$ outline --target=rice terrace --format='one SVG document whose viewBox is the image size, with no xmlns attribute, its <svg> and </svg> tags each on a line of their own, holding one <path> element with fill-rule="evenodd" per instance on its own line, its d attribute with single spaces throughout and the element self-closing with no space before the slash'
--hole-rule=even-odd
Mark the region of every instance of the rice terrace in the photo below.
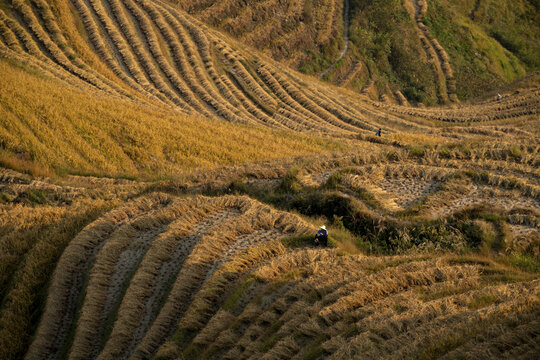
<svg viewBox="0 0 540 360">
<path fill-rule="evenodd" d="M 475 359 L 540 359 L 540 1 L 531 0 L 0 0 L 0 359 Z"/>
</svg>

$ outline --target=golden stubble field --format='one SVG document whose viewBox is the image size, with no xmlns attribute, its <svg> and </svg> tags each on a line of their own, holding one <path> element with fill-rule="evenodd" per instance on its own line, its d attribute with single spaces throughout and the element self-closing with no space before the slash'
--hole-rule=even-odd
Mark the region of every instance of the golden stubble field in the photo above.
<svg viewBox="0 0 540 360">
<path fill-rule="evenodd" d="M 254 358 L 415 358 L 534 358 L 538 353 L 540 201 L 539 87 L 535 77 L 495 99 L 428 108 L 384 104 L 293 71 L 198 21 L 169 2 L 150 0 L 2 1 L 0 18 L 0 359 Z M 312 246 L 313 235 L 323 222 L 330 227 L 330 248 L 321 250 Z M 448 70 L 443 60 L 437 66 L 448 76 L 439 83 L 451 95 Z M 320 28 L 320 41 L 337 30 Z M 328 0 L 328 11 L 341 12 Z M 428 51 L 439 51 L 434 41 Z M 380 127 L 384 136 L 374 136 Z"/>
</svg>

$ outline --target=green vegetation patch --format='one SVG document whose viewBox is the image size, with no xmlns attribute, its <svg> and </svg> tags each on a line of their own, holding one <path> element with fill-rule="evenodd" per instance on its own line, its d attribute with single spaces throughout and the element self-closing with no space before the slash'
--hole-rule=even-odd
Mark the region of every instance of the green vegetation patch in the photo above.
<svg viewBox="0 0 540 360">
<path fill-rule="evenodd" d="M 468 305 L 469 309 L 474 310 L 475 310 L 486 307 L 490 305 L 495 304 L 500 302 L 500 298 L 498 296 L 491 294 L 486 294 L 475 297 L 473 300 L 470 301 Z"/>
<path fill-rule="evenodd" d="M 525 40 L 531 32 L 540 34 L 538 23 L 532 24 L 535 15 L 521 9 L 521 5 L 527 1 L 515 1 L 502 3 L 497 1 L 479 1 L 479 8 L 475 12 L 472 7 L 474 2 L 470 2 L 471 8 L 461 7 L 453 1 L 445 0 L 434 0 L 429 2 L 428 11 L 424 19 L 425 23 L 449 55 L 450 61 L 457 84 L 457 93 L 459 98 L 464 99 L 474 97 L 501 86 L 505 83 L 511 82 L 524 75 L 527 71 L 537 69 L 539 65 L 522 54 L 536 52 L 538 59 L 538 41 L 534 44 Z M 518 30 L 522 25 L 514 25 L 524 21 L 530 25 L 526 31 Z M 507 46 L 512 42 L 517 46 Z M 511 41 L 504 41 L 504 39 L 514 39 Z M 521 47 L 519 51 L 517 44 Z"/>
<path fill-rule="evenodd" d="M 284 244 L 283 245 L 289 248 L 293 248 L 304 247 L 313 246 L 314 244 L 314 235 L 310 235 L 308 234 L 306 235 L 301 235 L 284 238 L 284 239 L 280 241 Z"/>
<path fill-rule="evenodd" d="M 280 337 L 276 334 L 280 328 L 284 325 L 284 320 L 280 320 L 273 323 L 270 327 L 269 326 L 261 337 L 266 340 L 259 346 L 259 350 L 263 352 L 266 352 L 272 348 L 280 339 Z"/>
<path fill-rule="evenodd" d="M 528 254 L 524 254 L 516 251 L 512 253 L 512 254 L 508 256 L 503 258 L 503 262 L 508 264 L 523 271 L 539 274 L 540 272 L 540 261 L 532 255 Z"/>
<path fill-rule="evenodd" d="M 350 38 L 351 44 L 349 51 L 365 63 L 372 77 L 377 79 L 376 86 L 380 89 L 384 89 L 389 86 L 395 89 L 400 89 L 407 98 L 414 103 L 421 102 L 425 104 L 432 105 L 437 102 L 436 89 L 436 79 L 425 56 L 412 19 L 400 0 L 372 0 L 368 1 L 350 0 L 351 14 Z"/>
<path fill-rule="evenodd" d="M 321 334 L 306 346 L 306 351 L 303 357 L 304 360 L 313 360 L 318 359 L 325 354 L 324 348 L 320 345 L 324 342 L 329 339 L 328 335 L 322 334 Z"/>
</svg>

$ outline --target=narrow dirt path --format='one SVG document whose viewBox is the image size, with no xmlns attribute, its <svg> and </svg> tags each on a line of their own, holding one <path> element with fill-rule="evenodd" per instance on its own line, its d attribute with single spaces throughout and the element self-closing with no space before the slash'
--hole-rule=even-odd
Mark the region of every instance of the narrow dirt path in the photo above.
<svg viewBox="0 0 540 360">
<path fill-rule="evenodd" d="M 405 6 L 410 14 L 412 19 L 416 25 L 419 37 L 428 60 L 431 64 L 437 80 L 437 95 L 441 103 L 459 102 L 456 93 L 456 83 L 447 53 L 423 22 L 423 17 L 427 12 L 428 6 L 426 0 L 406 0 Z"/>
<path fill-rule="evenodd" d="M 350 12 L 350 7 L 349 0 L 344 0 L 344 36 L 345 44 L 344 48 L 338 58 L 325 70 L 319 75 L 321 79 L 330 71 L 335 67 L 340 60 L 344 58 L 348 50 L 349 46 L 349 34 Z"/>
</svg>

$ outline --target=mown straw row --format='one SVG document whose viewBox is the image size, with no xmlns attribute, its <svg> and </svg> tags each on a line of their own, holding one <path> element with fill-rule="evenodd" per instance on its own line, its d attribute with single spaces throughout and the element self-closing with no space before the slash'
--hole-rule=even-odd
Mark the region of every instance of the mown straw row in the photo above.
<svg viewBox="0 0 540 360">
<path fill-rule="evenodd" d="M 187 102 L 199 112 L 207 116 L 212 116 L 206 107 L 192 91 L 189 86 L 190 82 L 185 80 L 179 76 L 176 70 L 170 65 L 163 54 L 159 51 L 158 40 L 156 34 L 150 30 L 151 26 L 148 20 L 144 21 L 146 29 L 145 33 L 149 38 L 149 45 L 156 59 L 171 82 L 175 86 L 176 90 L 183 98 Z M 182 72 L 184 68 L 185 64 L 183 57 L 183 47 L 180 43 L 175 32 L 155 6 L 145 1 L 139 3 L 148 13 L 152 21 L 159 30 L 162 36 L 166 41 L 166 45 L 178 69 Z"/>
<path fill-rule="evenodd" d="M 162 3 L 162 11 L 169 22 L 173 27 L 180 38 L 186 54 L 185 58 L 191 66 L 196 79 L 194 79 L 193 86 L 203 85 L 198 91 L 205 91 L 204 97 L 214 108 L 218 108 L 218 113 L 233 121 L 250 122 L 243 117 L 249 117 L 249 114 L 245 112 L 239 113 L 230 91 L 222 84 L 215 68 L 215 61 L 210 55 L 210 44 L 204 32 L 192 23 L 178 12 Z"/>
<path fill-rule="evenodd" d="M 309 81 L 309 87 L 306 86 L 302 87 L 306 94 L 321 106 L 343 120 L 364 129 L 375 129 L 381 125 L 388 126 L 388 130 L 393 132 L 394 128 L 401 129 L 429 129 L 424 125 L 420 123 L 417 119 L 412 120 L 397 116 L 386 111 L 381 111 L 377 108 L 383 103 L 373 103 L 369 106 L 369 99 L 356 100 L 349 96 L 345 96 L 331 88 L 324 88 L 321 83 L 314 82 L 291 71 L 282 71 L 298 84 Z M 355 121 L 359 122 L 358 125 Z"/>
<path fill-rule="evenodd" d="M 198 206 L 199 200 L 194 201 L 174 201 L 167 207 L 145 217 L 140 218 L 126 226 L 140 234 L 140 239 L 147 241 L 148 254 L 146 255 L 134 237 L 122 235 L 120 232 L 127 234 L 128 228 L 117 230 L 113 236 L 100 251 L 93 268 L 89 284 L 89 290 L 82 309 L 70 356 L 74 358 L 85 358 L 90 351 L 96 357 L 105 343 L 105 329 L 111 326 L 107 324 L 113 316 L 121 319 L 125 311 L 120 305 L 124 296 L 133 301 L 143 301 L 145 297 L 139 296 L 148 291 L 149 287 L 140 288 L 140 280 L 148 280 L 148 276 L 161 267 L 174 249 L 179 238 L 179 226 L 189 228 L 191 221 L 198 221 L 205 216 L 207 211 L 215 211 L 212 207 L 204 206 Z M 139 254 L 137 259 L 131 259 L 127 267 L 121 265 L 121 258 L 128 259 L 130 254 L 129 246 L 135 248 Z M 128 241 L 133 239 L 128 247 L 112 251 L 113 247 L 118 248 L 118 241 Z M 136 273 L 130 280 L 124 279 L 118 281 L 120 274 L 125 276 L 131 273 Z M 119 307 L 121 311 L 116 315 L 110 311 Z M 145 229 L 136 224 L 148 222 Z M 141 279 L 138 274 L 142 271 L 147 275 Z M 137 307 L 135 317 L 140 315 L 140 309 Z M 104 259 L 108 264 L 108 269 L 104 268 Z M 167 228 L 162 227 L 165 222 Z M 127 290 L 120 287 L 125 286 Z M 195 204 L 195 209 L 191 209 Z M 90 290 L 93 285 L 94 289 Z"/>
<path fill-rule="evenodd" d="M 88 64 L 84 62 L 67 40 L 59 26 L 57 17 L 53 13 L 51 8 L 48 3 L 43 0 L 32 0 L 32 2 L 35 6 L 44 26 L 44 28 L 51 37 L 51 38 L 65 54 L 77 68 L 86 69 Z M 123 95 L 128 95 L 119 85 L 100 74 L 91 73 L 102 81 L 113 88 L 114 90 Z"/>
<path fill-rule="evenodd" d="M 182 47 L 177 44 L 173 51 L 174 60 L 178 62 L 178 66 L 187 82 L 195 94 L 203 101 L 213 108 L 217 114 L 230 121 L 239 122 L 246 122 L 236 114 L 237 110 L 232 107 L 215 89 L 215 85 L 211 84 L 203 70 L 204 66 L 198 54 L 195 46 L 180 21 L 178 16 L 176 16 L 165 9 L 161 9 L 161 12 L 176 36 L 177 36 Z"/>
<path fill-rule="evenodd" d="M 189 83 L 198 85 L 195 89 L 200 98 L 206 101 L 209 99 L 216 99 L 210 102 L 217 112 L 223 114 L 232 121 L 240 121 L 234 114 L 233 111 L 224 100 L 219 97 L 217 93 L 213 91 L 213 87 L 200 70 L 202 66 L 199 62 L 195 62 L 194 55 L 190 46 L 186 47 L 188 41 L 184 35 L 181 28 L 175 28 L 175 35 L 179 37 L 181 42 L 184 46 L 184 51 L 189 59 L 194 62 L 192 63 L 194 72 L 198 79 Z M 168 76 L 174 77 L 172 69 L 168 66 L 163 67 L 166 63 L 164 58 L 159 55 L 159 47 L 150 22 L 144 15 L 142 11 L 137 11 L 134 5 L 128 5 L 132 2 L 126 2 L 131 11 L 136 11 L 136 18 L 140 21 L 143 26 L 145 33 L 148 38 L 148 43 L 154 55 Z M 167 39 L 176 41 L 170 30 L 167 34 Z M 153 10 L 154 20 L 158 19 L 162 20 L 155 9 Z M 181 47 L 177 43 L 175 55 L 183 54 L 177 50 Z M 161 21 L 161 28 L 165 30 L 164 21 Z M 182 64 L 184 69 L 187 67 L 185 60 Z"/>
<path fill-rule="evenodd" d="M 39 69 L 48 73 L 69 83 L 78 88 L 90 89 L 90 84 L 85 82 L 67 69 L 61 67 L 42 52 L 39 46 L 21 24 L 5 15 L 3 11 L 0 11 L 0 20 L 5 26 L 4 31 L 4 35 L 11 45 L 10 51 L 5 50 L 5 56 Z M 13 44 L 13 36 L 15 36 L 20 46 Z"/>
<path fill-rule="evenodd" d="M 296 113 L 300 116 L 305 116 L 307 121 L 311 122 L 311 127 L 317 130 L 317 126 L 324 126 L 342 128 L 327 121 L 305 108 L 292 97 L 273 76 L 271 72 L 266 68 L 261 66 L 257 70 L 258 73 L 267 84 L 286 106 L 291 112 Z M 328 125 L 324 124 L 328 123 Z"/>
<path fill-rule="evenodd" d="M 276 123 L 274 118 L 266 114 L 258 105 L 256 101 L 255 101 L 244 92 L 241 86 L 236 83 L 234 78 L 231 79 L 228 75 L 222 75 L 220 78 L 220 83 L 222 83 L 232 95 L 234 100 L 240 103 L 244 108 L 249 113 L 254 116 L 257 120 L 265 123 L 269 126 L 276 127 Z"/>
<path fill-rule="evenodd" d="M 395 299 L 396 303 L 401 306 L 403 310 L 385 310 L 380 306 L 362 311 L 369 316 L 363 318 L 355 324 L 354 329 L 358 334 L 347 340 L 349 346 L 341 346 L 330 358 L 348 357 L 363 348 L 366 358 L 376 358 L 381 356 L 414 357 L 430 355 L 442 355 L 449 350 L 437 348 L 445 341 L 450 341 L 448 348 L 459 347 L 459 343 L 465 343 L 470 340 L 456 338 L 457 334 L 464 336 L 482 333 L 490 333 L 489 326 L 500 327 L 512 324 L 516 315 L 524 320 L 533 316 L 530 305 L 534 303 L 534 299 L 526 287 L 508 285 L 495 288 L 468 291 L 463 295 L 449 296 L 423 304 L 419 304 L 415 301 L 404 299 Z M 495 299 L 497 305 L 491 305 L 488 301 L 487 308 L 479 311 L 467 304 L 474 303 L 475 298 Z M 512 294 L 524 292 L 524 298 L 516 300 Z M 519 307 L 523 310 L 522 314 L 517 313 Z M 508 343 L 507 349 L 513 347 Z M 374 346 L 378 341 L 380 346 Z M 508 332 L 513 331 L 509 327 Z"/>
<path fill-rule="evenodd" d="M 0 12 L 0 34 L 2 42 L 9 48 L 14 51 L 19 52 L 23 50 L 21 45 L 13 32 L 7 25 L 5 22 L 7 19 L 3 12 Z"/>
<path fill-rule="evenodd" d="M 499 348 L 501 354 L 510 352 L 525 359 L 534 347 L 534 319 L 538 305 L 538 280 L 522 284 L 485 286 L 480 280 L 481 273 L 478 266 L 450 265 L 445 261 L 435 260 L 424 261 L 413 257 L 339 259 L 333 254 L 325 252 L 302 251 L 279 255 L 255 272 L 256 278 L 243 277 L 244 281 L 236 284 L 241 290 L 237 307 L 215 308 L 209 312 L 213 315 L 203 328 L 197 320 L 188 328 L 196 331 L 181 342 L 172 341 L 162 348 L 160 354 L 169 357 L 196 356 L 230 359 L 261 358 L 302 358 L 317 355 L 332 358 L 351 358 L 360 354 L 368 358 L 444 355 L 448 350 L 458 354 L 468 354 L 474 344 L 481 343 L 483 351 L 491 351 L 493 344 L 488 334 L 502 336 L 504 328 L 509 341 Z M 448 347 L 441 349 L 437 340 L 448 341 Z M 458 334 L 458 341 L 453 342 L 452 334 Z M 206 307 L 216 302 L 203 302 Z"/>
<path fill-rule="evenodd" d="M 29 5 L 18 0 L 14 2 L 15 8 L 21 16 L 17 21 L 3 15 L 0 33 L 5 45 L 17 52 L 25 51 L 43 62 L 30 61 L 33 65 L 81 87 L 86 83 L 113 93 L 132 97 L 131 88 L 151 99 L 188 111 L 193 111 L 208 117 L 218 116 L 230 121 L 291 129 L 304 132 L 334 132 L 337 126 L 347 133 L 363 133 L 367 135 L 383 125 L 385 133 L 392 133 L 397 130 L 416 131 L 431 130 L 425 125 L 432 119 L 443 121 L 467 121 L 524 118 L 536 115 L 538 98 L 534 89 L 510 96 L 506 96 L 499 102 L 489 102 L 476 106 L 461 106 L 457 109 L 425 109 L 395 106 L 355 99 L 335 89 L 328 89 L 313 81 L 292 72 L 277 70 L 276 66 L 238 51 L 214 31 L 207 28 L 169 4 L 144 0 L 74 0 L 74 4 L 96 52 L 119 79 L 103 77 L 92 55 L 79 56 L 82 44 L 70 45 L 71 39 L 62 28 L 68 20 L 58 19 L 46 2 L 34 0 Z M 330 28 L 334 28 L 341 4 L 330 1 L 321 1 L 317 10 L 304 8 L 304 2 L 291 3 L 287 16 L 295 18 L 305 11 L 325 30 L 316 33 L 325 38 Z M 259 6 L 277 11 L 281 5 L 269 1 Z M 330 13 L 337 15 L 320 22 L 319 15 Z M 10 54 L 11 58 L 22 59 L 20 55 Z M 210 7 L 216 12 L 222 5 Z M 242 9 L 241 5 L 235 4 L 234 9 Z"/>
<path fill-rule="evenodd" d="M 174 330 L 177 322 L 181 319 L 180 326 L 201 326 L 207 321 L 214 308 L 208 301 L 209 297 L 218 298 L 227 290 L 228 284 L 265 259 L 284 253 L 286 249 L 276 241 L 279 237 L 308 232 L 315 230 L 293 215 L 277 212 L 250 199 L 239 197 L 175 199 L 161 194 L 153 194 L 133 201 L 107 214 L 84 229 L 66 248 L 55 271 L 50 289 L 45 311 L 36 336 L 26 357 L 30 359 L 55 357 L 66 353 L 71 359 L 97 358 L 145 358 L 153 355 L 157 349 Z M 82 295 L 84 300 L 78 305 L 78 300 Z"/>
<path fill-rule="evenodd" d="M 15 10 L 16 10 L 21 14 L 29 29 L 40 42 L 50 57 L 61 66 L 75 75 L 95 86 L 100 89 L 115 93 L 110 84 L 108 84 L 94 74 L 82 69 L 80 63 L 73 63 L 57 44 L 52 40 L 47 32 L 43 28 L 33 12 L 30 6 L 21 0 L 14 0 L 12 4 Z"/>
<path fill-rule="evenodd" d="M 150 82 L 143 70 L 144 64 L 139 64 L 138 60 L 128 44 L 104 7 L 102 3 L 95 0 L 88 0 L 88 3 L 93 12 L 100 21 L 100 25 L 111 40 L 110 45 L 115 47 L 123 62 L 129 71 L 131 76 L 147 91 L 153 94 L 166 103 L 170 102 L 162 94 L 158 92 L 154 86 Z"/>
<path fill-rule="evenodd" d="M 132 77 L 130 72 L 124 63 L 122 56 L 119 52 L 117 56 L 111 48 L 107 43 L 112 41 L 107 35 L 102 33 L 99 28 L 98 21 L 94 17 L 89 9 L 83 0 L 74 0 L 73 2 L 82 19 L 84 25 L 89 38 L 97 52 L 107 65 L 120 79 L 131 87 L 153 99 L 157 99 L 154 94 L 148 91 Z"/>
<path fill-rule="evenodd" d="M 200 233 L 193 234 L 197 239 L 190 254 L 184 256 L 185 260 L 179 264 L 182 268 L 176 269 L 177 275 L 173 277 L 169 295 L 161 300 L 165 301 L 159 312 L 152 314 L 145 314 L 156 320 L 147 324 L 142 323 L 141 313 L 137 313 L 137 302 L 144 299 L 137 299 L 125 298 L 119 310 L 119 317 L 103 350 L 101 356 L 105 358 L 130 355 L 139 344 L 144 351 L 151 353 L 151 349 L 160 344 L 164 336 L 168 336 L 171 332 L 179 313 L 178 312 L 191 297 L 192 293 L 200 286 L 199 282 L 204 278 L 204 265 L 200 264 L 196 255 L 201 242 L 208 236 L 207 232 L 211 230 L 214 223 L 211 223 L 199 229 Z M 221 227 L 239 215 L 233 210 L 243 203 L 234 199 L 220 199 L 219 202 L 230 211 L 234 211 L 230 216 L 228 212 L 222 213 L 221 218 L 226 217 L 221 221 Z M 184 300 L 178 302 L 178 296 Z M 218 232 L 218 228 L 211 231 Z M 220 220 L 219 216 L 216 220 Z"/>
<path fill-rule="evenodd" d="M 166 228 L 175 216 L 175 209 L 169 206 L 156 213 L 140 217 L 133 222 L 120 227 L 113 233 L 107 242 L 98 253 L 92 269 L 86 291 L 88 295 L 81 309 L 81 314 L 78 320 L 79 325 L 76 331 L 71 354 L 71 359 L 84 358 L 90 353 L 97 355 L 107 320 L 116 315 L 111 311 L 118 306 L 127 285 L 131 280 L 130 276 L 134 272 L 150 245 Z"/>
<path fill-rule="evenodd" d="M 239 1 L 204 2 L 183 1 L 178 3 L 182 8 L 205 23 L 221 29 L 240 39 L 245 43 L 258 49 L 262 49 L 276 60 L 282 60 L 296 67 L 303 61 L 310 59 L 310 55 L 306 54 L 305 50 L 319 49 L 328 45 L 331 39 L 333 39 L 343 24 L 342 17 L 343 2 L 339 0 L 297 0 L 285 3 L 274 0 L 264 0 L 247 4 Z"/>
<path fill-rule="evenodd" d="M 290 81 L 273 69 L 267 66 L 265 69 L 269 73 L 292 98 L 306 109 L 317 116 L 324 121 L 347 130 L 356 130 L 356 128 L 343 121 L 332 114 L 322 107 L 321 107 L 308 97 L 297 87 Z"/>
<path fill-rule="evenodd" d="M 476 105 L 460 105 L 454 108 L 425 109 L 417 108 L 398 107 L 389 105 L 379 104 L 374 104 L 395 113 L 417 117 L 432 119 L 448 122 L 482 122 L 506 119 L 514 119 L 527 118 L 538 114 L 538 110 L 539 98 L 537 89 L 527 89 L 515 95 L 502 97 L 501 101 L 490 101 Z"/>
<path fill-rule="evenodd" d="M 147 212 L 153 208 L 167 205 L 170 198 L 160 195 L 156 195 L 140 199 L 109 213 L 86 228 L 72 241 L 60 259 L 53 277 L 45 309 L 35 340 L 30 347 L 26 356 L 27 359 L 41 359 L 59 355 L 63 349 L 70 330 L 74 323 L 77 306 L 78 297 L 84 290 L 86 274 L 93 261 L 94 256 L 102 245 L 115 230 L 118 225 Z"/>
<path fill-rule="evenodd" d="M 306 228 L 291 221 L 293 218 L 274 213 L 270 209 L 248 202 L 244 199 L 240 199 L 243 208 L 242 215 L 232 222 L 223 225 L 218 232 L 209 233 L 201 238 L 184 264 L 173 286 L 168 299 L 155 321 L 138 348 L 144 354 L 152 354 L 163 341 L 164 336 L 170 334 L 171 326 L 181 319 L 183 313 L 188 309 L 189 301 L 199 290 L 201 283 L 208 275 L 212 268 L 212 264 L 220 258 L 227 247 L 233 245 L 240 234 L 249 234 L 259 227 L 268 228 L 277 227 L 286 232 Z"/>
<path fill-rule="evenodd" d="M 254 77 L 246 68 L 240 59 L 244 60 L 240 54 L 238 54 L 233 50 L 223 41 L 217 38 L 213 40 L 217 43 L 217 48 L 224 56 L 227 61 L 232 67 L 231 73 L 240 84 L 246 87 L 247 90 L 254 94 L 255 98 L 261 107 L 262 107 L 267 111 L 269 115 L 273 114 L 277 106 L 277 102 L 275 98 L 265 90 L 262 84 L 258 81 L 257 77 Z"/>
<path fill-rule="evenodd" d="M 174 91 L 159 67 L 157 66 L 154 58 L 146 46 L 147 42 L 144 42 L 144 34 L 130 18 L 120 0 L 110 0 L 108 3 L 120 29 L 138 60 L 147 75 L 149 79 L 160 92 L 178 106 L 183 107 L 185 103 Z"/>
</svg>

